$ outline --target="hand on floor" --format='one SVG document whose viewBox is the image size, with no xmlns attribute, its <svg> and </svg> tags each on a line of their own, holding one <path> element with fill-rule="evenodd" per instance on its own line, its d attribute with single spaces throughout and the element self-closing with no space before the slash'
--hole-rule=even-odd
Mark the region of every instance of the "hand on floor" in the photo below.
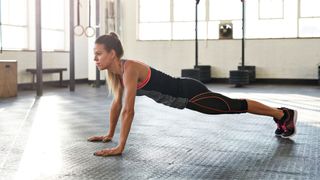
<svg viewBox="0 0 320 180">
<path fill-rule="evenodd" d="M 103 157 L 108 156 L 112 156 L 121 155 L 122 153 L 122 152 L 121 148 L 117 147 L 113 148 L 105 149 L 95 152 L 94 155 L 97 156 L 105 156 Z"/>
<path fill-rule="evenodd" d="M 103 142 L 107 142 L 112 141 L 112 137 L 110 136 L 94 136 L 87 139 L 87 140 L 91 142 L 98 142 L 102 141 Z"/>
</svg>

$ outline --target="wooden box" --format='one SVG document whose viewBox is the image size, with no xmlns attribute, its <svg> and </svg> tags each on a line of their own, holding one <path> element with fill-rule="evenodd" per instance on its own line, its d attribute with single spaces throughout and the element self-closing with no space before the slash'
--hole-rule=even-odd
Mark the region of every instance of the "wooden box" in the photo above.
<svg viewBox="0 0 320 180">
<path fill-rule="evenodd" d="M 15 60 L 0 60 L 0 98 L 11 97 L 17 96 L 17 61 Z"/>
</svg>

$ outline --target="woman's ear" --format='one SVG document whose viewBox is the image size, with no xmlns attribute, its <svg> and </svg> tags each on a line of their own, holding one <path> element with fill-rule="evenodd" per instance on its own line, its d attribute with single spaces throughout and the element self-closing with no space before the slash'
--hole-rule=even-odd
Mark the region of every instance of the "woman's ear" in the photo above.
<svg viewBox="0 0 320 180">
<path fill-rule="evenodd" d="M 116 57 L 116 53 L 114 49 L 113 49 L 110 51 L 112 59 L 114 59 Z"/>
</svg>

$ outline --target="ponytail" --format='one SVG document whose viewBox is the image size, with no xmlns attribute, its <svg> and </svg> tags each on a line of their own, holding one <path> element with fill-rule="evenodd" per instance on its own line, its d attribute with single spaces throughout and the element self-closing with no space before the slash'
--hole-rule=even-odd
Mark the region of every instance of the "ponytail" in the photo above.
<svg viewBox="0 0 320 180">
<path fill-rule="evenodd" d="M 120 59 L 123 55 L 124 52 L 123 49 L 121 42 L 119 39 L 117 34 L 113 32 L 112 32 L 107 35 L 103 35 L 97 38 L 95 42 L 97 44 L 103 44 L 106 50 L 109 52 L 112 50 L 114 50 L 116 54 L 116 56 Z M 113 97 L 118 97 L 119 95 L 118 93 L 121 86 L 120 76 L 109 71 L 107 71 L 107 79 L 106 77 L 109 92 L 115 96 Z"/>
</svg>

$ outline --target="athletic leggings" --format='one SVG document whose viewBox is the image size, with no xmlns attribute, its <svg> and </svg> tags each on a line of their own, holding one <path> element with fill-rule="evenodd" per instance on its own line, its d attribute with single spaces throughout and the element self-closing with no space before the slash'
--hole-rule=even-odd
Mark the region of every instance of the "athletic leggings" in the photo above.
<svg viewBox="0 0 320 180">
<path fill-rule="evenodd" d="M 197 111 L 202 113 L 211 114 L 225 114 L 246 113 L 248 110 L 248 105 L 246 100 L 242 99 L 232 99 L 223 95 L 210 91 L 206 86 L 199 81 L 192 79 L 186 78 L 182 80 L 182 89 L 183 96 L 188 97 L 188 102 L 186 108 Z"/>
</svg>

